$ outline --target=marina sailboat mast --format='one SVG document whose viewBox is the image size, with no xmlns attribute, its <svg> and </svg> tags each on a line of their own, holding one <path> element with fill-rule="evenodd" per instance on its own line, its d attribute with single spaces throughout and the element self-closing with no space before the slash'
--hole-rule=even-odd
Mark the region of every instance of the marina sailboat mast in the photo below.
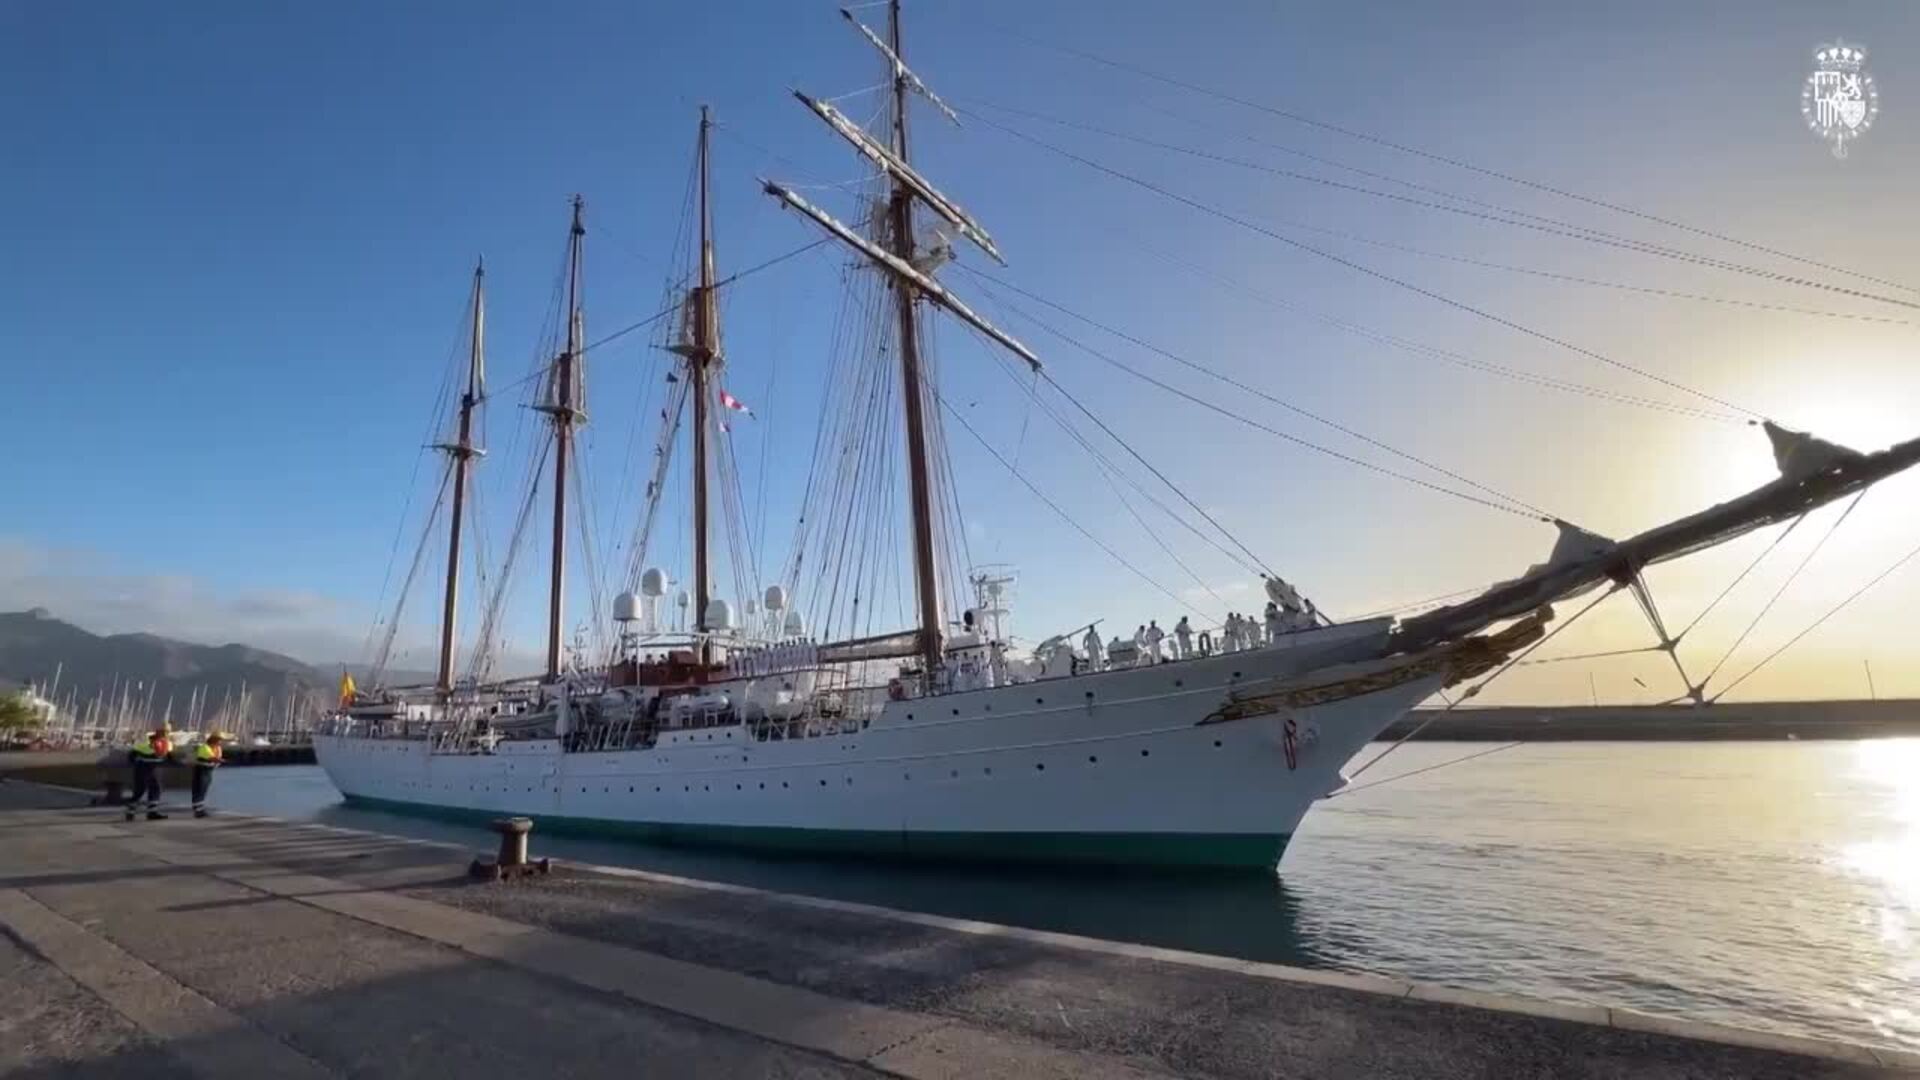
<svg viewBox="0 0 1920 1080">
<path fill-rule="evenodd" d="M 584 334 L 581 292 L 584 200 L 577 194 L 572 201 L 572 218 L 568 251 L 566 344 L 554 364 L 549 394 L 539 410 L 551 415 L 554 433 L 554 490 L 546 677 L 556 679 L 562 671 L 562 633 L 566 539 L 567 482 L 574 428 L 585 420 L 580 401 L 581 367 Z"/>
<path fill-rule="evenodd" d="M 483 396 L 484 380 L 484 260 L 475 265 L 472 290 L 467 382 L 460 399 L 455 441 L 437 447 L 449 455 L 452 470 L 452 502 L 436 689 L 444 700 L 452 694 L 458 583 L 465 505 L 472 459 L 485 452 L 473 444 L 473 416 Z"/>
<path fill-rule="evenodd" d="M 923 204 L 995 261 L 1004 261 L 983 228 L 918 173 L 911 164 L 908 131 L 910 95 L 920 95 L 957 124 L 955 115 L 902 60 L 901 0 L 890 0 L 886 38 L 861 23 L 845 8 L 840 13 L 880 53 L 890 67 L 890 130 L 884 140 L 868 132 L 826 101 L 795 91 L 793 95 L 889 178 L 884 220 L 876 221 L 874 241 L 807 202 L 787 186 L 768 180 L 765 191 L 804 215 L 887 273 L 896 298 L 897 344 L 901 372 L 917 618 L 911 654 L 920 656 L 924 676 L 931 681 L 942 662 L 944 629 L 935 554 L 934 476 L 927 411 L 934 397 L 925 365 L 919 311 L 922 300 L 933 302 L 1039 370 L 1039 361 L 1030 349 L 982 319 L 931 275 L 946 252 L 918 252 L 914 231 L 915 201 Z"/>
<path fill-rule="evenodd" d="M 689 291 L 683 339 L 670 348 L 683 359 L 693 406 L 692 458 L 694 591 L 694 621 L 701 678 L 711 661 L 708 612 L 712 597 L 709 562 L 709 437 L 712 376 L 720 363 L 717 307 L 715 303 L 715 266 L 710 199 L 710 133 L 712 124 L 708 108 L 702 105 L 697 146 L 698 200 L 698 284 Z"/>
</svg>

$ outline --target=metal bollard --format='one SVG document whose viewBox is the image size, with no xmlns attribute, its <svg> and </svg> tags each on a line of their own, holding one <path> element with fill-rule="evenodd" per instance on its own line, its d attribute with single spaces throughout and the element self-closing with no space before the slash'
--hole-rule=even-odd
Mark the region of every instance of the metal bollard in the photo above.
<svg viewBox="0 0 1920 1080">
<path fill-rule="evenodd" d="M 497 861 L 501 867 L 524 865 L 527 861 L 528 849 L 528 836 L 532 827 L 531 819 L 520 817 L 493 820 L 489 828 L 502 836 Z"/>
<path fill-rule="evenodd" d="M 496 881 L 511 877 L 549 873 L 550 865 L 548 859 L 530 860 L 528 856 L 528 837 L 533 826 L 532 820 L 524 817 L 512 817 L 493 820 L 488 827 L 500 835 L 501 841 L 497 857 L 492 863 L 477 857 L 469 867 L 469 875 L 479 879 Z"/>
</svg>

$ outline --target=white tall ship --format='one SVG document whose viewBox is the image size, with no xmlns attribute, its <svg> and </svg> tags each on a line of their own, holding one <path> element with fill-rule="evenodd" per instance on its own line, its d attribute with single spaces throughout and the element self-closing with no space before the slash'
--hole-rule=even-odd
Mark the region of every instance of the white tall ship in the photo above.
<svg viewBox="0 0 1920 1080">
<path fill-rule="evenodd" d="M 728 534 L 738 534 L 741 508 L 722 420 L 741 407 L 723 388 L 715 258 L 707 199 L 709 119 L 702 113 L 697 164 L 697 262 L 666 346 L 677 356 L 630 565 L 630 588 L 614 602 L 619 635 L 607 652 L 564 647 L 562 627 L 570 458 L 583 413 L 582 206 L 575 200 L 568 260 L 565 342 L 545 372 L 539 408 L 551 424 L 553 532 L 546 676 L 512 683 L 486 679 L 485 645 L 498 635 L 499 601 L 490 599 L 466 677 L 455 675 L 455 616 L 476 408 L 482 400 L 482 277 L 475 272 L 468 377 L 447 451 L 452 508 L 438 680 L 430 689 L 352 695 L 314 740 L 320 764 L 349 801 L 454 816 L 532 815 L 544 829 L 594 831 L 662 841 L 973 859 L 1271 869 L 1314 802 L 1341 787 L 1343 765 L 1415 705 L 1442 690 L 1496 675 L 1546 636 L 1554 602 L 1599 589 L 1645 591 L 1644 568 L 1806 513 L 1920 461 L 1920 440 L 1864 455 L 1770 426 L 1781 478 L 1729 502 L 1618 543 L 1565 526 L 1548 561 L 1467 601 L 1413 618 L 1332 623 L 1276 576 L 1267 580 L 1277 617 L 1239 626 L 1220 640 L 1110 638 L 1097 622 L 1019 650 L 1003 634 L 1005 575 L 954 572 L 945 509 L 952 494 L 921 316 L 936 307 L 1038 372 L 1040 360 L 1028 347 L 982 318 L 935 277 L 954 235 L 999 260 L 985 229 L 909 164 L 906 118 L 914 96 L 947 110 L 901 60 L 898 0 L 884 36 L 854 22 L 892 72 L 882 125 L 872 134 L 824 100 L 795 95 L 877 170 L 883 189 L 859 227 L 843 224 L 782 183 L 764 187 L 866 266 L 853 304 L 877 329 L 848 348 L 875 361 L 835 370 L 846 386 L 816 438 L 817 460 L 871 459 L 877 423 L 900 424 L 892 461 L 904 461 L 913 621 L 897 631 L 860 634 L 858 590 L 849 610 L 817 572 L 823 556 L 856 581 L 870 561 L 872 491 L 900 481 L 893 471 L 822 478 L 821 489 L 843 488 L 838 517 L 801 526 L 785 584 L 759 582 L 736 562 L 731 603 L 713 580 L 708 506 L 717 485 Z M 666 572 L 644 564 L 679 446 L 690 455 L 692 589 L 677 596 Z M 815 626 L 796 609 L 812 553 Z M 672 629 L 663 607 L 677 599 L 692 623 Z M 915 228 L 917 210 L 935 218 L 933 243 Z M 535 505 L 528 495 L 508 560 Z"/>
</svg>

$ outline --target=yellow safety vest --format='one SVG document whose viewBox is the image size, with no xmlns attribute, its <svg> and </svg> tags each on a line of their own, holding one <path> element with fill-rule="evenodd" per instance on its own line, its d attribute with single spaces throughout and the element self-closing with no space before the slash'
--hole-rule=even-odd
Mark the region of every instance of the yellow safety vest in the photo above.
<svg viewBox="0 0 1920 1080">
<path fill-rule="evenodd" d="M 136 756 L 149 759 L 163 759 L 171 753 L 171 744 L 163 738 L 157 742 L 149 735 L 141 738 L 133 747 L 133 752 Z"/>
<path fill-rule="evenodd" d="M 203 742 L 196 747 L 196 759 L 198 763 L 217 765 L 222 762 L 222 749 Z"/>
</svg>

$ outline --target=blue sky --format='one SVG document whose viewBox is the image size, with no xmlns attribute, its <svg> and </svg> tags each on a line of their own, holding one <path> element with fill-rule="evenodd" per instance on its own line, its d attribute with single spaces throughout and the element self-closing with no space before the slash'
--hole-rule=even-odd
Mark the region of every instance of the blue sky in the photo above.
<svg viewBox="0 0 1920 1080">
<path fill-rule="evenodd" d="M 829 186 L 861 176 L 855 157 L 786 95 L 860 92 L 880 72 L 830 3 L 273 5 L 9 5 L 0 11 L 0 377 L 1 608 L 43 602 L 89 626 L 256 640 L 327 660 L 359 651 L 408 499 L 419 514 L 420 454 L 477 253 L 489 260 L 490 369 L 497 388 L 534 369 L 574 191 L 588 198 L 588 337 L 657 311 L 682 210 L 697 104 L 713 105 L 721 274 L 752 265 L 814 238 L 756 190 L 758 175 Z M 1325 121 L 1900 282 L 1920 282 L 1911 265 L 1920 29 L 1906 4 L 1363 5 L 927 2 L 908 6 L 913 66 L 960 107 L 1466 303 L 1839 440 L 1876 447 L 1920 429 L 1913 328 L 1686 301 L 1543 279 L 1301 230 L 1304 225 L 1443 254 L 1717 297 L 1901 318 L 1916 312 L 1328 188 L 995 111 L 1006 105 L 1264 165 L 1399 190 L 1280 150 L 1280 146 L 1509 208 L 1836 284 L 1851 280 L 1175 88 L 1022 41 L 1054 41 Z M 914 120 L 918 160 L 995 232 L 1011 268 L 974 267 L 1595 530 L 1622 535 L 1765 480 L 1766 446 L 1750 429 L 1604 402 L 1415 356 L 1252 298 L 1252 293 L 1533 375 L 1690 406 L 1684 394 L 1325 261 L 1063 160 L 977 121 L 956 132 L 923 108 Z M 1508 577 L 1552 543 L 1545 528 L 1316 456 L 1149 388 L 1073 349 L 950 270 L 947 280 L 1044 352 L 1052 373 L 1272 564 L 1337 613 L 1355 613 Z M 728 386 L 761 414 L 735 431 L 750 497 L 765 485 L 770 548 L 787 534 L 805 472 L 841 263 L 822 250 L 761 273 L 727 293 Z M 971 338 L 946 328 L 936 334 L 946 394 L 1053 499 L 1154 578 L 1204 608 L 1255 607 L 1246 574 L 1148 513 L 1198 582 L 1148 539 L 1067 436 L 1034 414 Z M 1103 615 L 1121 625 L 1180 613 L 1164 595 L 1107 560 L 956 429 L 950 431 L 974 556 L 1020 566 L 1019 630 L 1035 636 Z M 663 357 L 636 335 L 592 357 L 587 447 L 604 564 L 631 528 L 637 476 Z M 1919 585 L 1909 575 L 1862 601 L 1746 688 L 1756 694 L 1856 693 L 1860 660 L 1872 658 L 1884 692 L 1920 692 L 1912 635 L 1897 632 Z M 1730 668 L 1764 655 L 1920 538 L 1910 479 L 1871 496 L 1775 608 Z M 1884 111 L 1845 163 L 1804 130 L 1797 101 L 1814 46 L 1839 38 L 1867 46 Z M 1016 303 L 1118 358 L 1286 431 L 1410 472 L 1375 450 L 1023 300 Z M 1826 526 L 1816 520 L 1702 629 L 1697 656 L 1710 667 Z M 523 413 L 505 393 L 493 405 L 484 491 L 498 529 L 517 497 Z M 1655 578 L 1683 622 L 1759 550 L 1749 546 Z M 1590 669 L 1603 699 L 1666 696 L 1672 673 L 1632 659 Z M 1510 697 L 1586 699 L 1588 665 L 1516 677 Z M 1640 643 L 1625 607 L 1568 636 L 1572 650 Z M 537 647 L 533 576 L 516 593 L 516 646 Z M 841 187 L 808 190 L 842 215 L 857 209 Z M 413 618 L 408 663 L 431 666 Z M 855 93 L 841 106 L 862 119 L 876 103 Z"/>
</svg>

